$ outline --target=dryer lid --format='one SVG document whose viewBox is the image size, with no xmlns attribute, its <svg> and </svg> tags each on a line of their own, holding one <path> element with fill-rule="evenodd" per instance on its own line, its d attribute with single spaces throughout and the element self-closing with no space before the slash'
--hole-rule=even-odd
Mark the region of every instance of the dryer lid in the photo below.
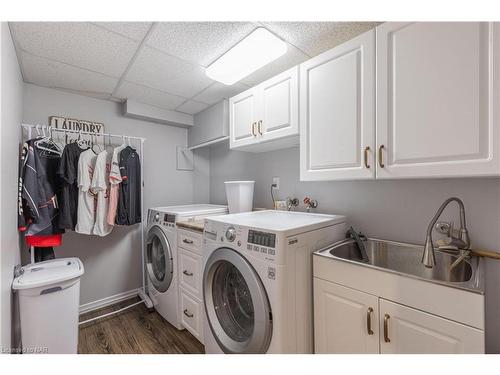
<svg viewBox="0 0 500 375">
<path fill-rule="evenodd" d="M 212 217 L 207 220 L 212 221 L 226 223 L 226 224 L 239 225 L 268 231 L 284 233 L 286 236 L 293 235 L 328 226 L 344 223 L 346 220 L 345 216 L 339 215 L 330 215 L 311 213 L 267 210 L 265 211 L 258 211 L 226 215 L 222 216 Z"/>
</svg>

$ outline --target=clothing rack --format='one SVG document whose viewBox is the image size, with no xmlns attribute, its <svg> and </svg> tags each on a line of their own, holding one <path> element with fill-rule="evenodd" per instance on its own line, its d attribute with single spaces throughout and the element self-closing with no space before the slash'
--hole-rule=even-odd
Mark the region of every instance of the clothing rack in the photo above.
<svg viewBox="0 0 500 375">
<path fill-rule="evenodd" d="M 145 267 L 144 262 L 144 250 L 145 220 L 147 220 L 147 215 L 144 215 L 145 210 L 144 205 L 144 142 L 146 138 L 133 136 L 105 133 L 95 133 L 86 131 L 66 129 L 57 128 L 45 125 L 21 123 L 22 127 L 28 132 L 28 139 L 32 138 L 33 130 L 43 132 L 47 131 L 49 136 L 54 132 L 70 133 L 75 134 L 101 137 L 120 138 L 123 140 L 136 140 L 140 142 L 139 151 L 140 149 L 141 175 L 141 198 L 141 254 L 142 276 L 142 287 L 138 295 L 148 308 L 152 308 L 153 304 L 146 291 Z M 106 314 L 79 323 L 81 324 L 102 318 L 111 314 Z M 136 305 L 135 303 L 112 313 L 117 313 Z M 31 248 L 31 263 L 34 263 L 34 248 Z"/>
</svg>

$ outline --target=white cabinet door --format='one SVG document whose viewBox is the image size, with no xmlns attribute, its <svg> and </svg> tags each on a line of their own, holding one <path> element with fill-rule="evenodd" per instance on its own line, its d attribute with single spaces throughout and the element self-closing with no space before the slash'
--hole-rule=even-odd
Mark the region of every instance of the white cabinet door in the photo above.
<svg viewBox="0 0 500 375">
<path fill-rule="evenodd" d="M 380 345 L 381 353 L 426 354 L 480 353 L 485 353 L 485 341 L 484 332 L 468 326 L 395 303 L 380 299 Z"/>
<path fill-rule="evenodd" d="M 230 148 L 247 145 L 258 142 L 256 121 L 257 109 L 259 98 L 258 92 L 254 88 L 245 91 L 229 99 L 230 132 Z"/>
<path fill-rule="evenodd" d="M 258 132 L 263 141 L 267 141 L 299 134 L 298 115 L 298 97 L 299 93 L 298 86 L 298 66 L 293 68 L 278 75 L 259 85 L 258 88 L 261 99 L 258 117 Z"/>
<path fill-rule="evenodd" d="M 315 353 L 379 353 L 378 301 L 378 297 L 338 285 L 318 278 L 314 278 L 314 319 Z"/>
<path fill-rule="evenodd" d="M 375 174 L 374 157 L 375 138 L 374 133 L 375 115 L 374 111 L 375 69 L 375 31 L 371 30 L 300 65 L 300 158 L 301 180 L 333 180 L 356 179 L 373 179 Z"/>
<path fill-rule="evenodd" d="M 500 133 L 499 129 L 500 85 L 500 30 L 498 24 L 473 22 L 420 23 L 386 23 L 376 28 L 377 42 L 377 152 L 381 151 L 382 160 L 378 160 L 377 178 L 395 178 L 500 175 Z"/>
</svg>

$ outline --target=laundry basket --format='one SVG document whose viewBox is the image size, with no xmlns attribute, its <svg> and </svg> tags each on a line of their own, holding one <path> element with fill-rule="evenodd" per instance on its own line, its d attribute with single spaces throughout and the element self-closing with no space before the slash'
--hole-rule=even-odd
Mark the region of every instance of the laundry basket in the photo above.
<svg viewBox="0 0 500 375">
<path fill-rule="evenodd" d="M 77 354 L 80 283 L 80 278 L 84 271 L 82 262 L 77 258 L 61 258 L 32 264 L 22 267 L 19 274 L 14 280 L 13 289 L 19 293 L 19 299 L 22 347 L 23 353 L 42 353 L 61 354 L 66 353 Z"/>
<path fill-rule="evenodd" d="M 227 199 L 229 212 L 230 214 L 234 213 L 247 212 L 252 211 L 254 187 L 255 181 L 226 181 L 225 186 Z"/>
</svg>

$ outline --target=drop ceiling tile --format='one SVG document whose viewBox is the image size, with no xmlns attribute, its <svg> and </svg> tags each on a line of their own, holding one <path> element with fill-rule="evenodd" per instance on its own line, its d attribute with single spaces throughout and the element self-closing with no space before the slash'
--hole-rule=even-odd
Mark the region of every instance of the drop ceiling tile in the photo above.
<svg viewBox="0 0 500 375">
<path fill-rule="evenodd" d="M 197 113 L 208 107 L 208 105 L 204 103 L 197 102 L 192 100 L 189 100 L 177 108 L 176 110 L 182 112 L 193 115 Z"/>
<path fill-rule="evenodd" d="M 240 81 L 250 86 L 254 86 L 280 73 L 309 59 L 310 57 L 298 49 L 288 43 L 288 50 L 284 55 L 244 78 Z"/>
<path fill-rule="evenodd" d="M 214 82 L 206 76 L 203 68 L 199 66 L 171 56 L 149 47 L 144 47 L 141 51 L 128 73 L 126 79 L 127 81 L 140 84 L 160 90 L 172 94 L 189 98 L 193 96 Z"/>
<path fill-rule="evenodd" d="M 21 49 L 35 55 L 116 77 L 120 77 L 124 71 L 137 48 L 138 43 L 97 26 L 90 23 L 80 22 L 13 22 L 14 35 Z"/>
<path fill-rule="evenodd" d="M 225 98 L 229 98 L 239 93 L 244 91 L 250 87 L 239 82 L 238 83 L 228 86 L 218 82 L 216 82 L 210 86 L 206 89 L 192 98 L 194 100 L 211 105 L 216 103 L 220 101 Z"/>
<path fill-rule="evenodd" d="M 206 67 L 227 51 L 255 29 L 259 25 L 249 22 L 162 22 L 157 25 L 147 41 L 147 44 L 174 56 L 193 62 Z"/>
<path fill-rule="evenodd" d="M 183 103 L 187 99 L 182 97 L 174 95 L 152 88 L 125 81 L 123 81 L 118 90 L 114 96 L 124 99 L 128 99 L 170 110 L 173 110 Z"/>
<path fill-rule="evenodd" d="M 86 95 L 97 97 L 109 97 L 117 83 L 118 79 L 69 65 L 54 61 L 29 54 L 25 52 L 21 52 L 21 57 L 24 70 L 24 78 L 26 82 L 42 86 L 76 91 Z"/>
<path fill-rule="evenodd" d="M 377 26 L 380 23 L 374 22 L 263 22 L 264 26 L 288 42 L 296 46 L 309 55 L 314 56 L 334 47 L 356 36 Z"/>
<path fill-rule="evenodd" d="M 95 22 L 95 24 L 109 30 L 127 37 L 133 40 L 138 41 L 142 41 L 149 29 L 151 28 L 152 22 Z"/>
</svg>

